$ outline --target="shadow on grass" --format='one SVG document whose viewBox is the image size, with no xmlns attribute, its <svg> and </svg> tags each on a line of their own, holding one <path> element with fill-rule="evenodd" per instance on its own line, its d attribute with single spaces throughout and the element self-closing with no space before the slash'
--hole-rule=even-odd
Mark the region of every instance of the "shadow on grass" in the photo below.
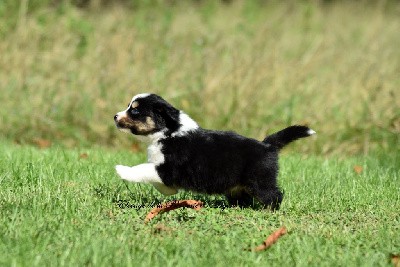
<svg viewBox="0 0 400 267">
<path fill-rule="evenodd" d="M 183 192 L 180 199 L 192 199 L 200 201 L 204 203 L 204 207 L 209 208 L 225 209 L 234 208 L 260 210 L 264 209 L 264 206 L 256 200 L 255 201 L 254 199 L 252 204 L 248 206 L 243 206 L 233 205 L 229 204 L 229 203 L 224 196 L 220 195 L 212 195 L 198 194 L 194 194 L 190 192 Z"/>
<path fill-rule="evenodd" d="M 212 195 L 198 194 L 186 191 L 181 192 L 176 195 L 167 197 L 160 197 L 146 190 L 138 192 L 133 192 L 126 183 L 123 183 L 116 186 L 108 184 L 99 184 L 93 187 L 93 193 L 98 199 L 108 200 L 122 209 L 135 209 L 152 208 L 165 202 L 177 200 L 192 199 L 203 202 L 205 208 L 225 209 L 234 208 L 261 210 L 266 209 L 262 204 L 255 200 L 254 200 L 252 204 L 248 206 L 230 205 L 223 195 Z"/>
</svg>

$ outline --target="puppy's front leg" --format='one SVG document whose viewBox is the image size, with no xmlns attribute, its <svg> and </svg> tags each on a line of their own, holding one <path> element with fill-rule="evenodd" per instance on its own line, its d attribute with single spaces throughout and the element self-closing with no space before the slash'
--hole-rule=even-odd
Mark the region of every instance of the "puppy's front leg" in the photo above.
<svg viewBox="0 0 400 267">
<path fill-rule="evenodd" d="M 119 176 L 123 179 L 131 182 L 144 183 L 150 183 L 155 182 L 162 183 L 162 181 L 158 175 L 155 168 L 154 164 L 150 163 L 144 163 L 146 164 L 142 164 L 135 166 L 131 167 L 120 165 L 116 165 L 116 170 Z"/>
<path fill-rule="evenodd" d="M 131 167 L 120 165 L 116 165 L 116 170 L 119 176 L 123 179 L 131 182 L 144 183 L 150 183 L 160 192 L 165 195 L 171 195 L 177 193 L 177 190 L 174 188 L 168 187 L 164 184 L 159 176 L 153 163 L 146 163 Z"/>
</svg>

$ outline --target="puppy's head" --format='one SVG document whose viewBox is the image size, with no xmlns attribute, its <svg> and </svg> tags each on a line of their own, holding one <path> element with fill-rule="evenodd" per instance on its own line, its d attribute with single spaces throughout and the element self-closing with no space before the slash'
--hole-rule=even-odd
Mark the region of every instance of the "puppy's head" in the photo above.
<svg viewBox="0 0 400 267">
<path fill-rule="evenodd" d="M 123 131 L 129 132 L 135 135 L 140 135 L 145 136 L 160 132 L 171 133 L 175 131 L 180 127 L 179 118 L 180 112 L 159 96 L 154 94 L 140 94 L 135 96 L 134 96 L 129 104 L 127 109 L 118 113 L 114 116 L 114 120 L 118 128 Z"/>
</svg>

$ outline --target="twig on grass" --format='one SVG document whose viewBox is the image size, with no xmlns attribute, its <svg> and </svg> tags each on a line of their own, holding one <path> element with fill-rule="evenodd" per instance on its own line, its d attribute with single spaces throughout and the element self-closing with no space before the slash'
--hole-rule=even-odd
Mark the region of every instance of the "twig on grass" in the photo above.
<svg viewBox="0 0 400 267">
<path fill-rule="evenodd" d="M 145 219 L 145 223 L 146 223 L 160 213 L 169 211 L 183 207 L 193 208 L 191 209 L 199 210 L 203 207 L 203 203 L 201 201 L 193 200 L 176 200 L 168 202 L 158 205 L 149 212 Z"/>
<path fill-rule="evenodd" d="M 284 226 L 280 228 L 267 237 L 267 238 L 262 244 L 258 246 L 253 249 L 248 249 L 246 250 L 253 251 L 262 251 L 267 249 L 271 246 L 283 235 L 287 233 L 287 230 L 285 226 Z"/>
</svg>

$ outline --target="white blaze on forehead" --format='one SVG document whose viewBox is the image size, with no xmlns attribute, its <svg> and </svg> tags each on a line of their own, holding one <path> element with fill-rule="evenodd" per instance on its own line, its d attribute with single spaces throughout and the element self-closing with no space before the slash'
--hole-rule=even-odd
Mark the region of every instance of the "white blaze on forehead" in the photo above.
<svg viewBox="0 0 400 267">
<path fill-rule="evenodd" d="M 134 108 L 138 106 L 139 105 L 135 104 L 132 106 L 133 102 L 135 102 L 137 99 L 144 98 L 150 95 L 150 93 L 141 93 L 143 94 L 138 94 L 133 97 L 128 107 L 123 111 L 122 111 L 119 113 L 117 113 L 122 115 L 122 113 L 128 111 L 131 106 L 133 107 Z"/>
<path fill-rule="evenodd" d="M 138 94 L 133 97 L 131 101 L 131 104 L 138 99 L 143 98 L 145 98 L 149 96 L 151 94 L 149 93 L 140 93 L 142 94 Z"/>
</svg>

